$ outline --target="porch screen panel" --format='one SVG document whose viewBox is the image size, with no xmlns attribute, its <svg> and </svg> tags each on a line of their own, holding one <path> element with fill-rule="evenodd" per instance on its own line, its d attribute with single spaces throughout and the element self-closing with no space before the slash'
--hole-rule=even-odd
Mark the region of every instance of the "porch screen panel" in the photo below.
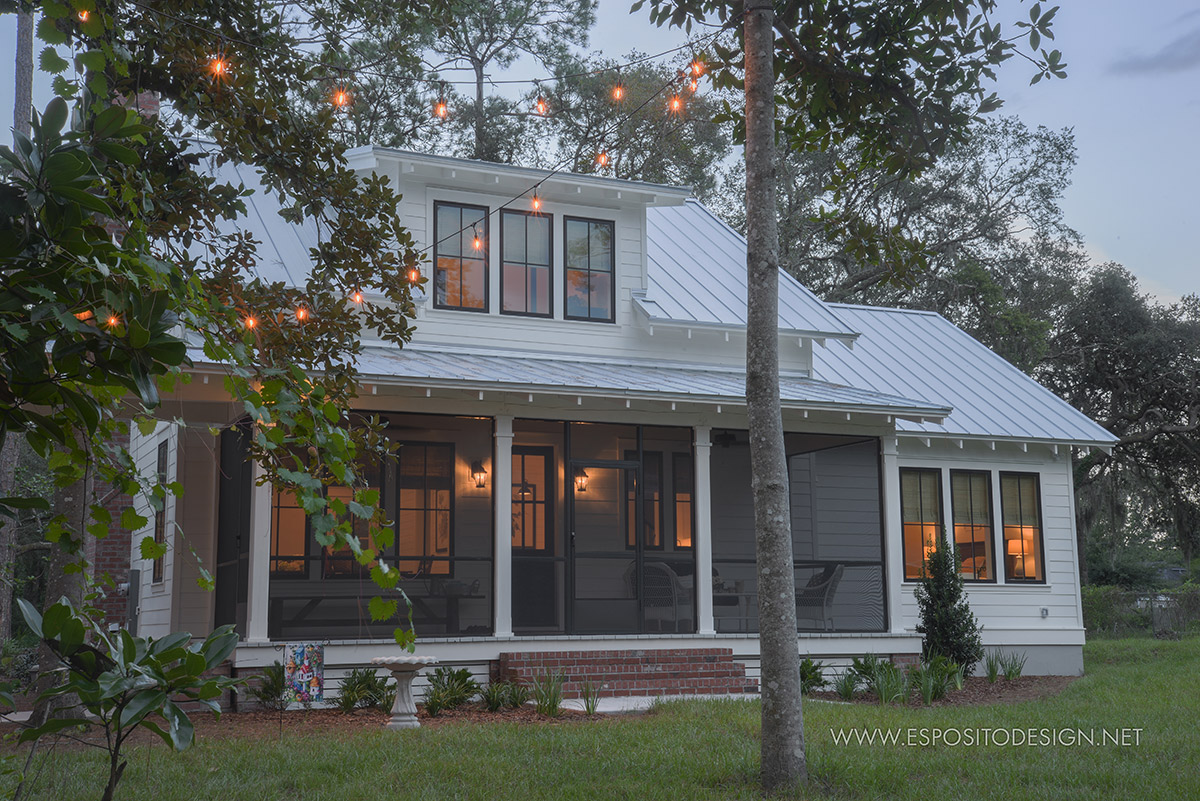
<svg viewBox="0 0 1200 801">
<path fill-rule="evenodd" d="M 905 563 L 905 580 L 918 580 L 921 576 L 925 561 L 936 548 L 942 525 L 941 496 L 941 472 L 937 469 L 900 468 L 900 485 L 903 547 Z"/>
<path fill-rule="evenodd" d="M 407 607 L 401 600 L 399 617 L 373 622 L 368 604 L 375 595 L 398 600 L 401 589 L 411 600 L 415 628 L 421 636 L 488 635 L 493 627 L 493 520 L 490 481 L 480 488 L 471 473 L 472 461 L 484 462 L 489 478 L 496 473 L 492 464 L 492 420 L 444 416 L 389 414 L 386 434 L 396 446 L 396 456 L 385 463 L 361 467 L 369 487 L 379 489 L 387 525 L 393 529 L 393 541 L 379 553 L 401 575 L 395 591 L 381 591 L 369 577 L 369 566 L 361 566 L 345 552 L 310 548 L 287 554 L 290 541 L 305 542 L 289 532 L 304 531 L 305 519 L 290 497 L 279 497 L 273 514 L 285 523 L 275 531 L 268 631 L 272 639 L 326 638 L 330 639 L 391 638 L 394 627 L 407 625 Z M 378 548 L 369 525 L 356 525 L 360 544 Z M 350 498 L 350 489 L 330 488 L 331 498 Z"/>
<path fill-rule="evenodd" d="M 434 241 L 434 304 L 436 308 L 484 311 L 488 310 L 488 250 L 489 246 L 488 211 L 487 207 L 438 202 L 435 206 Z"/>
<path fill-rule="evenodd" d="M 516 419 L 513 424 L 514 439 L 512 481 L 512 625 L 515 633 L 526 635 L 565 633 L 566 628 L 566 578 L 567 566 L 564 541 L 564 497 L 563 458 L 565 423 Z"/>
<path fill-rule="evenodd" d="M 536 316 L 551 316 L 552 278 L 552 217 L 545 215 L 505 209 L 501 211 L 501 309 L 503 313 Z"/>
<path fill-rule="evenodd" d="M 1044 582 L 1042 531 L 1039 476 L 1035 473 L 1000 473 L 1000 479 L 1006 582 Z"/>
<path fill-rule="evenodd" d="M 992 530 L 991 476 L 987 471 L 957 471 L 951 471 L 951 498 L 955 554 L 964 580 L 985 581 L 994 581 L 996 576 L 993 557 Z"/>
<path fill-rule="evenodd" d="M 798 631 L 883 631 L 886 620 L 878 439 L 790 433 L 785 437 L 788 461 L 796 602 Z M 758 630 L 753 504 L 750 487 L 749 448 L 745 432 L 715 431 L 712 464 L 714 595 L 714 616 L 718 632 L 754 632 Z"/>
<path fill-rule="evenodd" d="M 615 224 L 610 221 L 582 219 L 567 217 L 565 223 L 564 261 L 565 267 L 565 317 L 569 319 L 588 320 L 610 322 L 614 321 L 615 283 Z"/>
</svg>

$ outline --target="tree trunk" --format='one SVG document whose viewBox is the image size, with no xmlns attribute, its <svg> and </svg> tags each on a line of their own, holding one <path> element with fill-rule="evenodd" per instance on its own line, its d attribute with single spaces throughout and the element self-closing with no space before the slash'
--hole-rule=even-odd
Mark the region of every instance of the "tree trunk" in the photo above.
<svg viewBox="0 0 1200 801">
<path fill-rule="evenodd" d="M 0 515 L 0 643 L 10 638 L 12 630 L 12 604 L 16 576 L 14 547 L 17 535 L 17 520 Z M 0 497 L 7 497 L 14 494 L 15 475 L 23 442 L 21 435 L 9 431 L 0 448 Z"/>
<path fill-rule="evenodd" d="M 776 210 L 774 135 L 773 9 L 769 0 L 747 2 L 744 24 L 745 47 L 747 268 L 748 282 L 746 390 L 756 534 L 760 636 L 762 713 L 761 780 L 764 792 L 775 793 L 806 779 L 788 484 L 780 402 L 778 348 L 778 236 Z"/>
<path fill-rule="evenodd" d="M 474 133 L 474 152 L 473 159 L 485 159 L 484 148 L 485 125 L 484 114 L 484 64 L 481 62 L 474 64 L 476 79 L 476 87 Z"/>
<path fill-rule="evenodd" d="M 33 66 L 33 17 L 32 13 L 22 11 L 17 14 L 17 33 L 15 63 L 15 75 L 13 121 L 15 130 L 29 136 L 31 131 Z"/>
</svg>

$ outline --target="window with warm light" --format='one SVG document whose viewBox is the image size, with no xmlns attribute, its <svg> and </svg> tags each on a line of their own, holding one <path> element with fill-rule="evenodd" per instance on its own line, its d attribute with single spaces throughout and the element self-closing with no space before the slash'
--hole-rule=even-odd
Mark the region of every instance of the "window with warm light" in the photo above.
<svg viewBox="0 0 1200 801">
<path fill-rule="evenodd" d="M 676 452 L 672 459 L 672 477 L 675 549 L 691 548 L 693 544 L 693 515 L 694 469 L 692 454 Z"/>
<path fill-rule="evenodd" d="M 356 577 L 366 576 L 370 566 L 360 565 L 351 550 L 343 545 L 340 549 L 325 545 L 322 552 L 322 577 L 327 578 Z M 362 549 L 377 549 L 372 534 L 372 521 L 353 516 L 352 520 L 354 533 Z M 362 469 L 363 477 L 367 483 L 366 490 L 381 491 L 382 479 L 381 470 L 378 463 Z M 337 486 L 327 488 L 326 496 L 330 501 L 337 500 L 347 505 L 354 500 L 354 491 L 348 487 Z M 379 502 L 379 509 L 384 507 L 384 498 L 381 492 Z"/>
<path fill-rule="evenodd" d="M 553 510 L 552 483 L 553 448 L 517 447 L 513 448 L 512 463 L 512 548 L 527 553 L 548 553 L 552 551 L 551 527 Z"/>
<path fill-rule="evenodd" d="M 454 477 L 455 455 L 453 444 L 408 442 L 400 445 L 398 459 L 398 495 L 396 537 L 399 551 L 398 566 L 402 574 L 408 576 L 440 576 L 449 574 L 452 536 L 452 512 L 454 505 Z"/>
<path fill-rule="evenodd" d="M 663 453 L 659 451 L 642 451 L 641 471 L 643 484 L 641 525 L 643 533 L 642 544 L 645 549 L 659 550 L 663 549 L 663 540 L 662 536 L 664 511 L 662 500 Z M 631 550 L 637 547 L 636 530 L 637 520 L 636 509 L 637 489 L 635 472 L 629 470 L 626 474 L 627 522 L 627 538 L 626 547 Z M 626 450 L 623 458 L 628 461 L 636 461 L 639 453 L 634 450 Z"/>
<path fill-rule="evenodd" d="M 272 577 L 294 577 L 305 578 L 307 574 L 306 550 L 308 537 L 307 517 L 298 503 L 294 493 L 276 488 L 273 494 L 271 535 L 272 533 L 270 566 Z"/>
<path fill-rule="evenodd" d="M 613 322 L 615 302 L 615 258 L 614 254 L 615 228 L 614 222 L 567 217 L 564 221 L 565 231 L 564 259 L 565 269 L 565 315 L 567 319 Z"/>
<path fill-rule="evenodd" d="M 501 213 L 501 313 L 508 314 L 549 317 L 553 312 L 551 305 L 552 291 L 552 218 L 548 215 L 505 209 Z"/>
<path fill-rule="evenodd" d="M 906 580 L 916 580 L 921 577 L 925 561 L 936 548 L 942 524 L 941 473 L 938 469 L 901 468 L 900 473 L 903 544 Z"/>
<path fill-rule="evenodd" d="M 966 581 L 994 581 L 996 577 L 993 557 L 991 475 L 985 471 L 956 471 L 950 472 L 952 513 L 955 552 L 961 574 Z"/>
<path fill-rule="evenodd" d="M 1000 473 L 1000 482 L 1005 570 L 1006 582 L 1041 582 L 1045 580 L 1043 564 L 1042 527 L 1040 512 L 1040 487 L 1038 473 Z"/>
<path fill-rule="evenodd" d="M 487 207 L 441 202 L 435 202 L 434 207 L 434 304 L 436 308 L 487 312 L 488 308 L 488 211 Z"/>
</svg>

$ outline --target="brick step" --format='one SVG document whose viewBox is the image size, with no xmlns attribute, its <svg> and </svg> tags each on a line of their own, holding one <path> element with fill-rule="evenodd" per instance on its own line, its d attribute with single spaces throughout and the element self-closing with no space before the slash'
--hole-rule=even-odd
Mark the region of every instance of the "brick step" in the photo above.
<svg viewBox="0 0 1200 801">
<path fill-rule="evenodd" d="M 598 687 L 601 697 L 707 694 L 741 694 L 758 692 L 757 680 L 748 678 L 743 664 L 733 661 L 731 649 L 654 649 L 615 651 L 506 652 L 499 655 L 497 675 L 506 680 L 515 680 L 527 684 L 546 673 L 562 673 L 565 679 L 563 697 L 579 697 L 586 682 Z"/>
</svg>

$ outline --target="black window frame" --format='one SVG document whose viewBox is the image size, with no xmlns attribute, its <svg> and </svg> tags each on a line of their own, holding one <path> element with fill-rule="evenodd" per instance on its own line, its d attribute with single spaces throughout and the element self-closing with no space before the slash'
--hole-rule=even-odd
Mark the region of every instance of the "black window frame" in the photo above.
<svg viewBox="0 0 1200 801">
<path fill-rule="evenodd" d="M 1000 496 L 999 515 L 1001 548 L 1004 561 L 1005 583 L 1023 585 L 1027 584 L 1044 585 L 1048 583 L 1048 574 L 1045 556 L 1045 532 L 1046 528 L 1041 488 L 1041 473 L 1034 471 L 999 471 Z M 1003 482 L 1005 477 L 1030 477 L 1034 480 L 1035 500 L 1038 518 L 1038 557 L 1040 561 L 1042 578 L 1017 578 L 1009 575 L 1007 552 L 1007 541 L 1004 535 L 1004 516 L 1003 505 L 1004 499 Z"/>
<path fill-rule="evenodd" d="M 695 460 L 692 451 L 676 451 L 672 453 L 671 466 L 671 494 L 673 551 L 694 551 L 696 542 L 696 497 Z M 691 545 L 680 545 L 678 537 L 679 531 L 678 525 L 679 517 L 679 477 L 681 473 L 679 467 L 681 462 L 686 462 L 688 469 L 681 472 L 688 476 L 687 484 L 690 489 L 688 504 L 689 529 L 691 536 Z"/>
<path fill-rule="evenodd" d="M 557 488 L 555 484 L 556 470 L 554 447 L 545 445 L 512 445 L 510 455 L 524 457 L 532 455 L 544 457 L 544 501 L 511 501 L 512 504 L 543 504 L 543 513 L 545 520 L 545 536 L 543 548 L 512 544 L 512 552 L 520 557 L 541 556 L 555 556 L 555 533 Z M 520 488 L 514 474 L 512 483 L 514 488 Z"/>
<path fill-rule="evenodd" d="M 611 324 L 616 323 L 617 247 L 616 220 L 563 215 L 564 230 L 562 247 L 563 293 L 563 319 L 567 320 Z M 591 225 L 606 225 L 611 227 L 612 235 L 610 257 L 611 261 L 609 303 L 610 316 L 606 318 L 574 315 L 570 314 L 568 297 L 569 285 L 567 275 L 570 270 L 567 251 L 569 239 L 567 233 L 567 228 L 570 222 L 582 222 Z M 591 269 L 590 247 L 587 272 L 589 276 L 594 272 L 604 272 Z M 589 282 L 588 309 L 592 308 Z"/>
<path fill-rule="evenodd" d="M 938 496 L 938 502 L 937 506 L 938 516 L 937 524 L 942 528 L 938 533 L 939 538 L 945 529 L 946 523 L 945 505 L 946 501 L 942 478 L 942 468 L 936 467 L 911 467 L 899 467 L 900 483 L 900 495 L 899 499 L 900 517 L 901 553 L 902 583 L 914 584 L 920 582 L 920 575 L 909 578 L 907 570 L 907 558 L 905 552 L 905 524 L 903 482 L 903 476 L 906 472 L 915 473 L 931 473 L 936 474 L 937 478 L 936 484 Z M 924 556 L 922 556 L 921 566 L 925 564 Z"/>
<path fill-rule="evenodd" d="M 975 584 L 995 584 L 998 580 L 999 570 L 997 565 L 996 534 L 996 507 L 990 470 L 968 469 L 949 469 L 950 491 L 950 504 L 951 510 L 948 523 L 950 531 L 955 532 L 953 537 L 948 536 L 955 554 L 955 563 L 964 582 Z M 989 537 L 991 548 L 991 578 L 983 579 L 967 576 L 961 572 L 961 563 L 958 553 L 957 533 L 954 529 L 957 525 L 954 519 L 955 506 L 954 499 L 954 481 L 956 475 L 983 476 L 986 480 L 988 509 L 987 514 Z"/>
<path fill-rule="evenodd" d="M 499 313 L 505 315 L 550 319 L 554 319 L 554 276 L 555 272 L 554 257 L 554 230 L 553 215 L 539 212 L 502 208 L 500 212 L 499 226 L 500 230 L 499 255 L 498 261 L 500 274 Z M 548 245 L 547 250 L 548 262 L 545 266 L 549 282 L 547 297 L 550 308 L 546 313 L 511 311 L 504 308 L 505 288 L 505 263 L 521 264 L 524 268 L 526 279 L 526 298 L 528 298 L 528 277 L 531 264 L 528 260 L 528 244 L 526 245 L 525 260 L 521 262 L 509 262 L 505 257 L 505 230 L 504 215 L 517 215 L 526 219 L 526 244 L 529 236 L 528 218 L 541 218 L 547 220 Z M 544 265 L 531 265 L 539 268 Z"/>
<path fill-rule="evenodd" d="M 432 223 L 433 233 L 431 290 L 434 309 L 460 311 L 486 314 L 490 312 L 490 212 L 490 207 L 475 204 L 446 200 L 435 200 L 433 204 L 433 218 Z M 451 206 L 460 209 L 460 222 L 462 209 L 470 209 L 482 211 L 483 239 L 483 308 L 452 305 L 440 302 L 438 295 L 439 249 L 444 239 L 448 239 L 450 235 L 441 233 L 438 229 L 439 209 L 444 206 Z M 454 235 L 460 235 L 465 229 L 460 223 L 460 227 Z M 461 297 L 461 264 L 460 265 L 460 299 Z M 458 257 L 461 263 L 462 258 L 461 252 Z"/>
<path fill-rule="evenodd" d="M 393 557 L 396 561 L 402 580 L 419 579 L 452 579 L 455 572 L 455 565 L 457 482 L 456 468 L 457 462 L 457 448 L 454 442 L 415 440 L 397 440 L 395 487 L 395 509 Z M 420 557 L 407 556 L 400 551 L 401 534 L 400 529 L 400 517 L 403 510 L 402 503 L 401 483 L 403 479 L 402 461 L 404 448 L 412 446 L 435 446 L 448 448 L 450 453 L 450 471 L 448 508 L 449 522 L 448 552 L 445 556 L 425 554 Z M 400 563 L 407 561 L 419 561 L 422 567 L 417 572 L 411 574 L 399 568 Z M 426 564 L 446 562 L 447 573 L 434 573 L 425 569 Z M 430 511 L 428 507 L 421 507 L 426 514 Z M 428 471 L 425 475 L 426 486 L 428 483 Z M 428 493 L 428 485 L 424 490 Z"/>
</svg>

